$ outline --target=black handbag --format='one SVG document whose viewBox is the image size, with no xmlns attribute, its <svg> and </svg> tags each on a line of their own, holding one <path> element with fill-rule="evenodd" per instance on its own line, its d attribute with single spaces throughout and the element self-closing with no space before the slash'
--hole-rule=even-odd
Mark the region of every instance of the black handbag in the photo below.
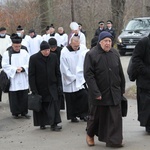
<svg viewBox="0 0 150 150">
<path fill-rule="evenodd" d="M 128 103 L 127 99 L 123 96 L 122 95 L 121 104 L 122 117 L 126 117 L 127 115 L 128 107 Z"/>
<path fill-rule="evenodd" d="M 0 86 L 1 90 L 5 93 L 9 92 L 10 84 L 10 77 L 9 79 L 7 75 L 4 71 L 3 69 L 0 73 Z M 9 64 L 11 64 L 11 50 L 8 51 L 9 59 Z"/>
<path fill-rule="evenodd" d="M 28 109 L 31 110 L 38 112 L 41 111 L 42 107 L 42 96 L 40 95 L 31 93 L 31 94 L 28 95 Z"/>
<path fill-rule="evenodd" d="M 0 73 L 0 86 L 1 90 L 5 93 L 9 92 L 10 84 L 10 80 L 5 72 L 2 70 Z"/>
</svg>

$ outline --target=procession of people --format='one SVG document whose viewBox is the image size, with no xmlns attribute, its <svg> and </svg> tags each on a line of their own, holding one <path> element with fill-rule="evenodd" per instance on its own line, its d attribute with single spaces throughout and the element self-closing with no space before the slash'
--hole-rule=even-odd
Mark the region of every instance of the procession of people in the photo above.
<svg viewBox="0 0 150 150">
<path fill-rule="evenodd" d="M 121 99 L 125 91 L 125 79 L 119 53 L 114 47 L 115 36 L 116 36 L 112 21 L 108 20 L 105 24 L 104 20 L 98 22 L 98 26 L 91 40 L 91 47 L 87 49 L 86 38 L 89 33 L 85 31 L 81 23 L 71 22 L 69 26 L 71 31 L 70 34 L 65 33 L 64 27 L 58 27 L 57 32 L 53 24 L 46 26 L 46 33 L 43 35 L 38 35 L 34 29 L 30 29 L 27 35 L 21 24 L 16 28 L 16 32 L 8 35 L 5 27 L 0 27 L 0 45 L 1 67 L 5 72 L 10 80 L 10 85 L 8 94 L 10 110 L 11 114 L 14 119 L 18 119 L 22 118 L 29 119 L 32 117 L 28 113 L 28 97 L 29 93 L 39 94 L 42 98 L 42 108 L 39 112 L 33 111 L 33 124 L 34 126 L 38 126 L 42 131 L 48 127 L 53 131 L 61 131 L 63 127 L 59 124 L 62 122 L 60 111 L 65 110 L 67 119 L 74 123 L 78 123 L 81 121 L 88 122 L 85 127 L 86 131 L 85 140 L 88 146 L 94 146 L 95 144 L 94 138 L 97 136 L 98 140 L 106 143 L 106 147 L 112 147 L 116 148 L 124 146 L 123 141 L 123 130 L 121 108 Z M 149 66 L 148 51 L 145 56 L 142 51 L 144 47 L 144 41 L 140 41 L 142 45 L 138 44 L 133 55 L 134 66 L 138 71 L 136 79 L 137 80 L 138 98 L 138 118 L 141 123 L 141 126 L 145 126 L 148 133 L 150 133 L 150 112 L 147 108 L 145 113 L 141 106 L 143 101 L 148 104 L 149 104 L 147 100 L 149 85 L 148 87 L 149 72 L 148 70 Z M 2 91 L 0 88 L 0 101 L 2 101 Z M 147 84 L 147 90 L 143 87 Z M 145 82 L 144 86 L 141 81 Z M 141 58 L 141 55 L 146 58 Z"/>
</svg>

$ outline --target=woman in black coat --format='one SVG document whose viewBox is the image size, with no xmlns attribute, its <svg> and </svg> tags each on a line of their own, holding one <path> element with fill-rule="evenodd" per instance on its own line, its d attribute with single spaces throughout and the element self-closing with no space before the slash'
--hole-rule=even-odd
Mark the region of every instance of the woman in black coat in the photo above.
<svg viewBox="0 0 150 150">
<path fill-rule="evenodd" d="M 61 128 L 61 126 L 56 125 L 61 122 L 58 105 L 58 90 L 60 85 L 61 87 L 61 78 L 60 73 L 58 60 L 56 54 L 50 53 L 50 49 L 49 44 L 45 41 L 44 40 L 41 44 L 39 52 L 35 54 L 30 57 L 29 66 L 29 82 L 32 93 L 36 93 L 42 96 L 42 110 L 39 112 L 33 112 L 34 121 L 34 125 L 39 127 L 40 125 L 41 129 L 45 129 L 45 125 L 51 125 L 51 129 L 55 131 L 59 131 Z"/>
</svg>

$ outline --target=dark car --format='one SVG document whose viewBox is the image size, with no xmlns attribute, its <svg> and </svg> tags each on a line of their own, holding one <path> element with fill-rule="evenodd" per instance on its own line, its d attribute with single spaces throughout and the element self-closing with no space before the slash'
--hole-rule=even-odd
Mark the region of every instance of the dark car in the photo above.
<svg viewBox="0 0 150 150">
<path fill-rule="evenodd" d="M 126 52 L 132 52 L 134 49 L 136 45 L 140 39 L 146 36 L 150 33 L 150 17 L 142 17 L 140 18 L 135 18 L 129 21 L 129 22 L 125 28 L 122 32 L 118 37 L 117 47 L 119 51 L 120 55 L 125 55 Z"/>
</svg>

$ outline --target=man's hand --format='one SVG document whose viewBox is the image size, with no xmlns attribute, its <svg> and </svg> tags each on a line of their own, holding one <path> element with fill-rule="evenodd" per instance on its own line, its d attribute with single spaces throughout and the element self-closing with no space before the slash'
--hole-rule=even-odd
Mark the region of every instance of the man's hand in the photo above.
<svg viewBox="0 0 150 150">
<path fill-rule="evenodd" d="M 18 67 L 20 68 L 17 68 L 17 73 L 19 73 L 23 70 L 22 67 Z"/>
<path fill-rule="evenodd" d="M 100 96 L 95 99 L 100 100 L 103 98 Z"/>
</svg>

